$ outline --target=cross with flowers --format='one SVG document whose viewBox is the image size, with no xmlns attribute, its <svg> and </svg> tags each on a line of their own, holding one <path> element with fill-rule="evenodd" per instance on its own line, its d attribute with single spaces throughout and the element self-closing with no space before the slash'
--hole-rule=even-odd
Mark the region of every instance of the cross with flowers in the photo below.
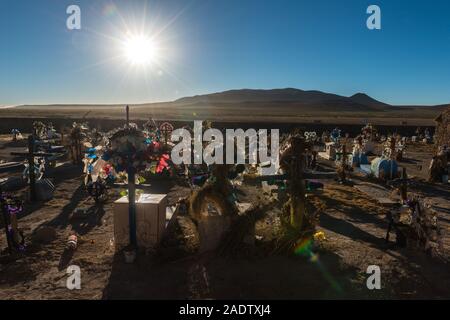
<svg viewBox="0 0 450 320">
<path fill-rule="evenodd" d="M 169 156 L 162 153 L 162 149 L 159 141 L 148 132 L 139 129 L 137 125 L 129 122 L 129 108 L 127 105 L 126 112 L 126 125 L 110 132 L 108 136 L 109 140 L 109 144 L 102 156 L 102 159 L 110 163 L 116 172 L 125 172 L 128 176 L 128 191 L 129 213 L 130 239 L 130 246 L 137 249 L 136 224 L 136 207 L 135 203 L 136 199 L 136 174 L 141 171 L 149 170 L 155 173 L 160 173 L 169 167 L 168 164 Z"/>
</svg>

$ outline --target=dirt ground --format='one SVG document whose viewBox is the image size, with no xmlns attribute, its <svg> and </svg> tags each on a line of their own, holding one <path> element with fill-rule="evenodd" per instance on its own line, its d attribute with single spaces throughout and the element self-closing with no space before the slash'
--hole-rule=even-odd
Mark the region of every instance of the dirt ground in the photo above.
<svg viewBox="0 0 450 320">
<path fill-rule="evenodd" d="M 0 299 L 256 299 L 393 299 L 450 299 L 450 293 L 450 188 L 441 184 L 431 185 L 424 180 L 431 155 L 431 146 L 413 145 L 408 150 L 406 162 L 402 162 L 416 183 L 409 189 L 432 199 L 439 211 L 439 220 L 444 231 L 445 252 L 439 257 L 432 257 L 418 250 L 400 248 L 384 240 L 387 228 L 386 209 L 371 198 L 350 185 L 341 185 L 331 180 L 326 180 L 323 193 L 311 196 L 311 204 L 326 206 L 320 216 L 319 230 L 325 231 L 326 239 L 318 250 L 318 261 L 312 262 L 300 256 L 274 255 L 265 252 L 265 242 L 269 240 L 279 208 L 272 209 L 256 229 L 257 239 L 254 252 L 238 257 L 223 257 L 213 254 L 199 254 L 195 252 L 196 239 L 191 222 L 186 217 L 177 216 L 167 229 L 183 236 L 186 243 L 178 248 L 169 246 L 164 250 L 139 254 L 136 264 L 124 264 L 123 254 L 115 254 L 113 232 L 113 201 L 119 197 L 119 189 L 109 190 L 110 198 L 102 207 L 96 207 L 83 188 L 81 168 L 68 164 L 58 167 L 47 174 L 57 187 L 53 200 L 44 203 L 26 204 L 24 212 L 20 214 L 19 226 L 25 233 L 28 246 L 25 254 L 9 257 L 4 249 L 0 257 Z M 189 189 L 169 182 L 151 182 L 148 192 L 168 193 L 171 206 L 180 197 L 189 194 Z M 369 265 L 378 265 L 381 269 L 382 290 L 368 290 L 366 286 L 366 270 Z M 71 290 L 66 289 L 67 265 L 78 265 L 81 269 L 82 290 Z M 253 202 L 261 193 L 261 187 L 245 186 L 240 189 L 239 197 L 242 202 Z M 79 236 L 79 245 L 72 257 L 63 254 L 68 235 L 75 231 Z M 9 160 L 9 153 L 15 148 L 2 139 L 0 143 L 0 158 Z M 71 214 L 77 208 L 91 208 L 92 212 L 87 218 L 74 219 Z M 40 231 L 44 227 L 53 227 L 57 235 L 45 242 Z M 7 248 L 3 228 L 0 234 L 0 248 Z M 22 187 L 16 194 L 25 198 L 27 189 Z M 353 177 L 356 185 L 361 178 Z"/>
</svg>

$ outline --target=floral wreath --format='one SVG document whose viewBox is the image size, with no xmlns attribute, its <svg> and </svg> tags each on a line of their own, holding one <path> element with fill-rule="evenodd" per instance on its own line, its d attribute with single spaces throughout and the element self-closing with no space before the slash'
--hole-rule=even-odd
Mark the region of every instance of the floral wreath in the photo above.
<svg viewBox="0 0 450 320">
<path fill-rule="evenodd" d="M 118 173 L 124 171 L 128 173 L 130 168 L 137 171 L 149 170 L 153 173 L 160 173 L 169 168 L 168 160 L 170 156 L 162 153 L 161 145 L 159 141 L 159 131 L 154 134 L 140 130 L 136 124 L 130 124 L 114 130 L 110 132 L 108 136 L 109 140 L 109 144 L 101 159 L 109 162 Z"/>
</svg>

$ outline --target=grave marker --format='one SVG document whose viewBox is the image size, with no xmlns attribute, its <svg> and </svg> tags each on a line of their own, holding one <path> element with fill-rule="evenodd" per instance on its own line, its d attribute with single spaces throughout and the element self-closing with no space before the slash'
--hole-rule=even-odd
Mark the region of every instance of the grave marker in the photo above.
<svg viewBox="0 0 450 320">
<path fill-rule="evenodd" d="M 164 138 L 164 144 L 168 145 L 167 144 L 170 139 L 170 137 L 174 129 L 173 125 L 167 122 L 165 122 L 160 126 L 160 130 Z"/>
<path fill-rule="evenodd" d="M 37 200 L 36 193 L 36 180 L 34 167 L 35 161 L 35 157 L 41 157 L 54 156 L 56 153 L 51 153 L 35 152 L 35 140 L 34 135 L 29 135 L 28 140 L 28 152 L 12 152 L 11 155 L 18 156 L 22 156 L 26 158 L 28 162 L 29 166 L 28 174 L 29 176 L 30 199 L 33 203 Z"/>
<path fill-rule="evenodd" d="M 348 156 L 352 154 L 346 151 L 346 144 L 342 145 L 341 150 L 340 152 L 336 152 L 337 160 L 336 159 L 337 168 L 337 172 L 341 183 L 345 183 L 347 181 L 346 178 L 347 178 L 346 171 L 349 171 L 350 168 L 348 162 Z"/>
</svg>

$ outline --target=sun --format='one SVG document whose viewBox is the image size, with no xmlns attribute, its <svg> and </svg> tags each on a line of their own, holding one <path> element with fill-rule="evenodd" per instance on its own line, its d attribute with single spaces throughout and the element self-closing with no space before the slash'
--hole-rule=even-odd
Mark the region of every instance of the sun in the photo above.
<svg viewBox="0 0 450 320">
<path fill-rule="evenodd" d="M 130 64 L 137 66 L 146 66 L 150 65 L 154 62 L 157 57 L 158 51 L 158 47 L 153 39 L 145 35 L 140 34 L 138 35 L 134 35 L 130 34 L 124 42 L 124 50 L 125 56 Z"/>
</svg>

